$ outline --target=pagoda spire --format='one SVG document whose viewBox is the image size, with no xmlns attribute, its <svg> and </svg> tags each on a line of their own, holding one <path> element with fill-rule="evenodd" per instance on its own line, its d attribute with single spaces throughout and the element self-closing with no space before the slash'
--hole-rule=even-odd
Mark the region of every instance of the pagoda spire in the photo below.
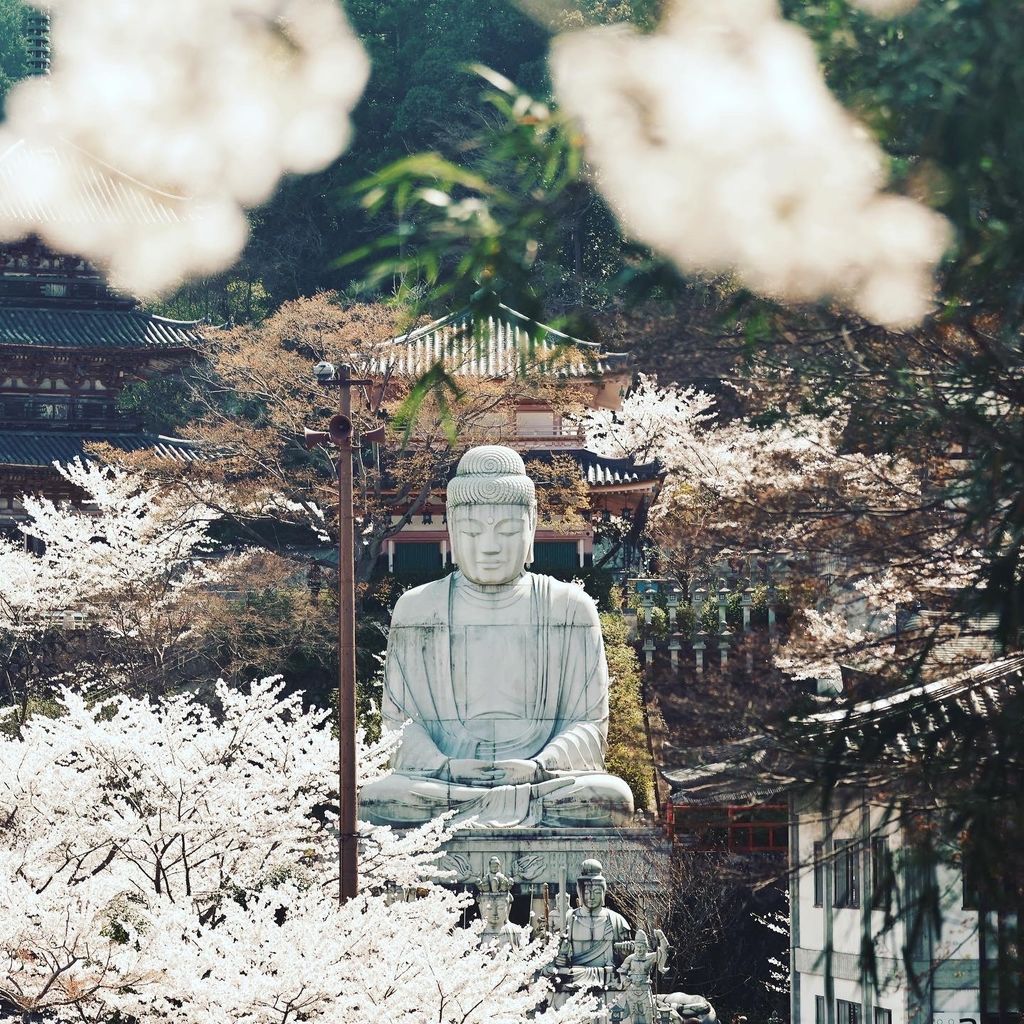
<svg viewBox="0 0 1024 1024">
<path fill-rule="evenodd" d="M 50 68 L 50 15 L 48 9 L 31 8 L 26 19 L 26 41 L 28 53 L 27 61 L 30 75 L 47 76 Z"/>
</svg>

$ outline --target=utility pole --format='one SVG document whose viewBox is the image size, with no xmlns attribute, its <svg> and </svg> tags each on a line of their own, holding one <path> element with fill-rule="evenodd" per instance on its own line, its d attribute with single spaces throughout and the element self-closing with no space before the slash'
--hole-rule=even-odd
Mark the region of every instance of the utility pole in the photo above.
<svg viewBox="0 0 1024 1024">
<path fill-rule="evenodd" d="M 318 383 L 338 388 L 338 413 L 329 420 L 328 432 L 305 429 L 304 441 L 307 448 L 332 444 L 337 452 L 338 508 L 338 638 L 339 852 L 339 902 L 344 903 L 358 893 L 358 826 L 356 812 L 357 795 L 355 753 L 356 700 L 354 564 L 353 465 L 353 426 L 351 418 L 351 387 L 371 384 L 369 380 L 352 379 L 349 365 L 334 366 L 328 363 L 320 363 L 313 369 Z M 383 427 L 362 434 L 361 441 L 379 442 L 384 437 Z"/>
</svg>

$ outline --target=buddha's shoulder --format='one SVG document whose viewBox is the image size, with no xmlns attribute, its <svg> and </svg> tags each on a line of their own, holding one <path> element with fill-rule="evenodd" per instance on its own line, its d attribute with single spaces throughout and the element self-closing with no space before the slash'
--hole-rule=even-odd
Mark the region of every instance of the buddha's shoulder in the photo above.
<svg viewBox="0 0 1024 1024">
<path fill-rule="evenodd" d="M 396 602 L 392 618 L 392 624 L 419 623 L 433 619 L 443 610 L 446 617 L 450 583 L 450 575 L 445 577 L 414 587 L 404 592 Z"/>
<path fill-rule="evenodd" d="M 582 587 L 575 583 L 560 580 L 546 575 L 527 573 L 534 581 L 534 585 L 546 588 L 549 604 L 559 617 L 580 625 L 599 625 L 598 611 L 595 603 Z"/>
</svg>

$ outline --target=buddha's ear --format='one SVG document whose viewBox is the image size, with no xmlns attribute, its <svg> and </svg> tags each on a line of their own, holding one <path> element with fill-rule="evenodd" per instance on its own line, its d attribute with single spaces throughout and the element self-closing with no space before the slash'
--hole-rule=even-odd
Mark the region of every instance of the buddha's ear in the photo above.
<svg viewBox="0 0 1024 1024">
<path fill-rule="evenodd" d="M 454 521 L 451 512 L 447 513 L 447 530 L 449 542 L 450 559 L 453 565 L 458 567 L 460 563 L 456 538 L 457 532 L 454 528 Z"/>
<path fill-rule="evenodd" d="M 528 520 L 530 532 L 530 541 L 527 552 L 526 565 L 532 565 L 535 559 L 535 552 L 534 548 L 537 523 L 537 507 L 535 503 L 529 507 L 529 516 Z"/>
</svg>

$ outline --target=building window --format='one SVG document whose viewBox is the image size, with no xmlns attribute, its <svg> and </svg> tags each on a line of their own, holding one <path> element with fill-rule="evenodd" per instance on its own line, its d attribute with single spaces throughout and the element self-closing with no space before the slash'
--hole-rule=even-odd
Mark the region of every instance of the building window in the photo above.
<svg viewBox="0 0 1024 1024">
<path fill-rule="evenodd" d="M 813 875 L 814 897 L 814 906 L 819 907 L 824 906 L 825 878 L 824 843 L 816 841 L 813 845 Z"/>
<path fill-rule="evenodd" d="M 876 837 L 871 840 L 871 908 L 877 910 L 886 910 L 891 906 L 895 881 L 892 852 L 885 837 Z M 886 1024 L 876 1020 L 875 1024 Z"/>
<path fill-rule="evenodd" d="M 825 997 L 821 995 L 815 995 L 815 1024 L 826 1024 L 826 1006 Z"/>
<path fill-rule="evenodd" d="M 833 874 L 834 884 L 833 905 L 837 908 L 858 908 L 860 903 L 859 853 L 856 840 L 849 839 L 845 840 L 836 840 L 834 844 L 834 867 Z"/>
<path fill-rule="evenodd" d="M 876 1007 L 874 1010 L 874 1024 L 892 1024 L 892 1011 L 881 1007 Z"/>
<path fill-rule="evenodd" d="M 435 543 L 417 542 L 397 542 L 394 548 L 394 573 L 429 573 L 438 572 L 443 568 L 441 558 L 440 546 Z"/>
<path fill-rule="evenodd" d="M 860 1004 L 844 1000 L 836 1000 L 837 1018 L 836 1024 L 860 1024 L 861 1020 L 861 1008 Z"/>
<path fill-rule="evenodd" d="M 579 561 L 577 545 L 575 541 L 564 542 L 560 541 L 537 541 L 534 546 L 535 559 L 532 565 L 533 571 L 571 571 L 579 568 Z"/>
</svg>

